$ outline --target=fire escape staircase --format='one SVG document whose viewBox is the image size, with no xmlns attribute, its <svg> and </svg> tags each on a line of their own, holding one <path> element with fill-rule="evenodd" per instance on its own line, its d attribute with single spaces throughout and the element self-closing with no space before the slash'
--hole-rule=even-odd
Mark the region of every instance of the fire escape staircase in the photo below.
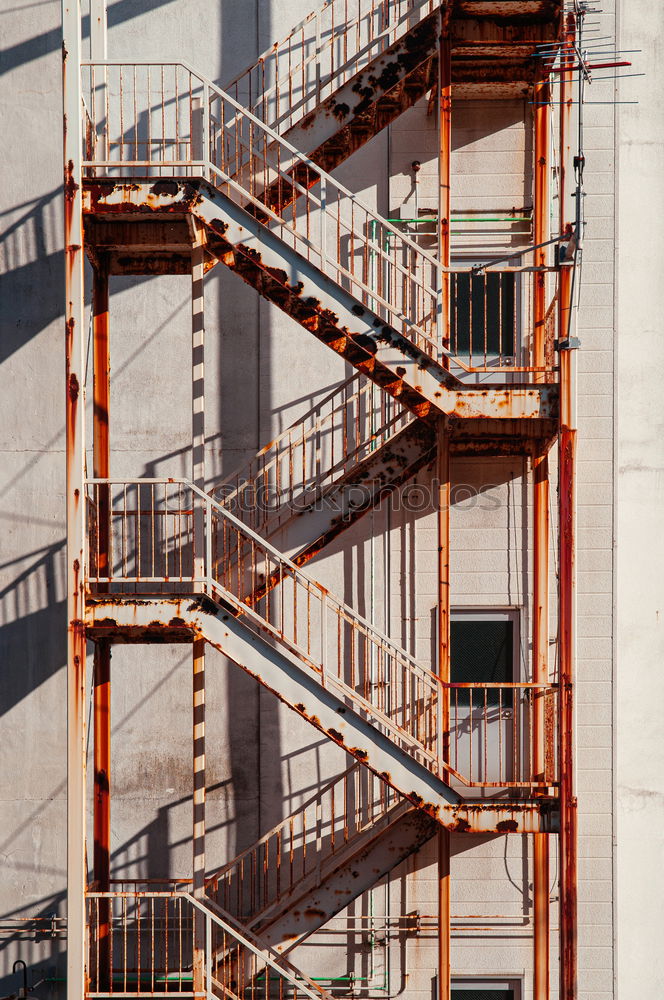
<svg viewBox="0 0 664 1000">
<path fill-rule="evenodd" d="M 417 473 L 435 454 L 435 429 L 428 420 L 417 420 L 412 413 L 358 373 L 339 385 L 212 491 L 220 503 L 262 537 L 272 542 L 298 566 L 302 566 L 385 497 Z"/>
<path fill-rule="evenodd" d="M 369 775 L 358 763 L 336 777 L 259 840 L 206 880 L 207 893 L 215 902 L 279 954 L 287 954 L 433 837 L 438 828 L 437 822 L 393 792 L 387 785 Z"/>
<path fill-rule="evenodd" d="M 359 762 L 315 796 L 313 834 L 306 836 L 306 805 L 209 878 L 204 900 L 181 894 L 205 919 L 213 994 L 238 1000 L 269 969 L 286 982 L 295 997 L 321 998 L 327 994 L 279 959 L 431 838 L 437 829 L 538 832 L 556 827 L 548 795 L 555 783 L 555 760 L 544 775 L 532 773 L 532 732 L 495 780 L 465 767 L 465 758 L 442 744 L 444 691 L 437 677 L 300 568 L 379 499 L 415 474 L 434 455 L 437 416 L 491 423 L 516 420 L 551 428 L 559 400 L 551 372 L 517 363 L 509 346 L 490 362 L 478 342 L 464 355 L 443 339 L 445 303 L 454 277 L 433 256 L 336 181 L 329 172 L 435 86 L 441 3 L 407 0 L 389 22 L 386 5 L 361 5 L 356 20 L 339 17 L 343 0 L 330 0 L 222 91 L 183 63 L 163 68 L 156 115 L 148 64 L 90 63 L 84 67 L 85 123 L 84 209 L 88 244 L 111 259 L 111 274 L 149 271 L 169 232 L 172 269 L 185 268 L 192 235 L 205 246 L 207 268 L 222 263 L 355 368 L 357 372 L 208 496 L 186 480 L 87 480 L 89 629 L 94 638 L 122 635 L 124 641 L 206 639 Z M 349 822 L 335 839 L 336 815 L 321 803 L 351 775 L 356 788 Z M 512 805 L 468 801 L 459 790 L 511 788 Z M 532 684 L 526 696 L 554 698 L 555 692 Z M 303 822 L 299 843 L 293 844 L 294 821 Z M 478 753 L 486 758 L 490 742 L 485 732 Z M 148 140 L 140 140 L 139 119 L 148 123 Z M 475 381 L 490 370 L 493 380 L 479 388 Z M 271 500 L 264 510 L 255 498 L 260 492 Z M 119 94 L 119 114 L 106 99 Z"/>
</svg>

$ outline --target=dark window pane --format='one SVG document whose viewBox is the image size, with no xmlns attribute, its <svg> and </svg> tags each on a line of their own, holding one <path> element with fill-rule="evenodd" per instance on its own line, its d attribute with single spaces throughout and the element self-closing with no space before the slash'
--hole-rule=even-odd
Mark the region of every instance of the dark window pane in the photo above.
<svg viewBox="0 0 664 1000">
<path fill-rule="evenodd" d="M 511 988 L 505 989 L 480 989 L 462 990 L 452 987 L 451 992 L 451 1000 L 514 1000 L 514 992 Z"/>
<path fill-rule="evenodd" d="M 471 355 L 480 364 L 486 352 L 487 359 L 501 355 L 509 357 L 516 355 L 516 312 L 515 273 L 489 272 L 483 275 L 472 275 L 468 273 L 457 273 L 452 276 L 450 292 L 450 322 L 451 344 L 453 352 L 461 356 Z"/>
<path fill-rule="evenodd" d="M 489 682 L 498 683 L 510 683 L 514 680 L 513 662 L 514 646 L 513 621 L 509 619 L 492 621 L 457 619 L 450 622 L 450 655 L 451 681 L 455 683 Z M 488 689 L 487 694 L 487 704 L 498 704 L 499 693 L 498 689 Z M 478 691 L 473 698 L 474 705 L 481 705 L 484 695 Z M 469 701 L 469 695 L 463 699 L 459 696 L 459 704 Z"/>
</svg>

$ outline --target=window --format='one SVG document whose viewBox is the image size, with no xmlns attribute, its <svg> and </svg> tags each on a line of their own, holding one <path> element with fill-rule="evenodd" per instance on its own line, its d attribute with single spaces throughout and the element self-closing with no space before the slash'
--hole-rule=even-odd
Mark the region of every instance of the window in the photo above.
<svg viewBox="0 0 664 1000">
<path fill-rule="evenodd" d="M 453 275 L 450 291 L 450 335 L 452 352 L 458 356 L 472 358 L 478 365 L 496 359 L 516 358 L 518 351 L 518 329 L 516 305 L 516 276 L 514 272 L 499 272 L 490 270 L 483 274 L 457 273 Z"/>
<path fill-rule="evenodd" d="M 516 612 L 452 611 L 450 625 L 450 678 L 453 683 L 511 683 L 515 680 L 516 668 L 516 652 L 518 648 L 518 617 Z M 499 690 L 489 688 L 486 692 L 487 705 L 498 704 Z"/>
<path fill-rule="evenodd" d="M 521 1000 L 521 985 L 519 980 L 511 979 L 489 980 L 456 979 L 452 981 L 451 1000 Z"/>
</svg>

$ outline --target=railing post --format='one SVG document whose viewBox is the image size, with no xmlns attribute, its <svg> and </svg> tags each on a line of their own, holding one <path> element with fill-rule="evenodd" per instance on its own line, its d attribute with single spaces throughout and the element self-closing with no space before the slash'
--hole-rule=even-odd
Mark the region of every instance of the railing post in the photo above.
<svg viewBox="0 0 664 1000">
<path fill-rule="evenodd" d="M 326 670 L 327 648 L 327 604 L 325 594 L 321 592 L 321 612 L 320 635 L 320 641 L 321 645 L 320 654 L 321 683 L 324 688 L 326 685 Z"/>
<path fill-rule="evenodd" d="M 212 974 L 212 924 L 210 915 L 206 913 L 205 918 L 205 976 L 206 980 L 205 985 L 208 1000 L 215 1000 L 215 995 L 213 991 Z"/>
<path fill-rule="evenodd" d="M 204 120 L 205 113 L 202 103 L 201 98 L 196 97 L 191 100 L 191 120 L 190 124 L 191 140 L 190 158 L 192 165 L 190 168 L 193 176 L 195 168 L 193 164 L 204 161 Z"/>
<path fill-rule="evenodd" d="M 208 83 L 205 81 L 204 88 L 203 111 L 202 134 L 202 158 L 204 162 L 203 171 L 203 175 L 205 179 L 210 180 L 210 176 L 209 163 L 212 159 L 211 150 L 210 109 L 210 92 Z"/>
<path fill-rule="evenodd" d="M 320 181 L 320 247 L 321 269 L 325 274 L 327 270 L 327 184 L 325 176 L 321 176 Z"/>
<path fill-rule="evenodd" d="M 214 578 L 212 539 L 213 526 L 212 517 L 212 502 L 209 497 L 205 502 L 205 563 L 203 573 L 209 593 L 211 591 Z"/>
<path fill-rule="evenodd" d="M 316 79 L 316 107 L 321 103 L 321 67 L 320 60 L 321 38 L 320 11 L 317 11 L 315 17 L 315 28 L 316 50 L 319 56 L 315 59 Z M 304 62 L 304 48 L 301 55 Z M 334 45 L 334 39 L 332 39 L 332 45 Z M 303 110 L 306 112 L 306 106 Z"/>
</svg>

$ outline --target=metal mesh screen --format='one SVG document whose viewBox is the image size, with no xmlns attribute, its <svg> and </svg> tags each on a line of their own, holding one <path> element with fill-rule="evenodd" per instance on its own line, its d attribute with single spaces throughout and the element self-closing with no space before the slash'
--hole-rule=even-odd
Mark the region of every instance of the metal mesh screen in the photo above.
<svg viewBox="0 0 664 1000">
<path fill-rule="evenodd" d="M 513 659 L 514 647 L 513 623 L 510 619 L 500 620 L 459 620 L 451 620 L 450 627 L 451 676 L 452 683 L 471 683 L 475 682 L 510 683 L 514 680 L 513 671 Z M 498 689 L 487 689 L 487 704 L 498 703 Z"/>
</svg>

